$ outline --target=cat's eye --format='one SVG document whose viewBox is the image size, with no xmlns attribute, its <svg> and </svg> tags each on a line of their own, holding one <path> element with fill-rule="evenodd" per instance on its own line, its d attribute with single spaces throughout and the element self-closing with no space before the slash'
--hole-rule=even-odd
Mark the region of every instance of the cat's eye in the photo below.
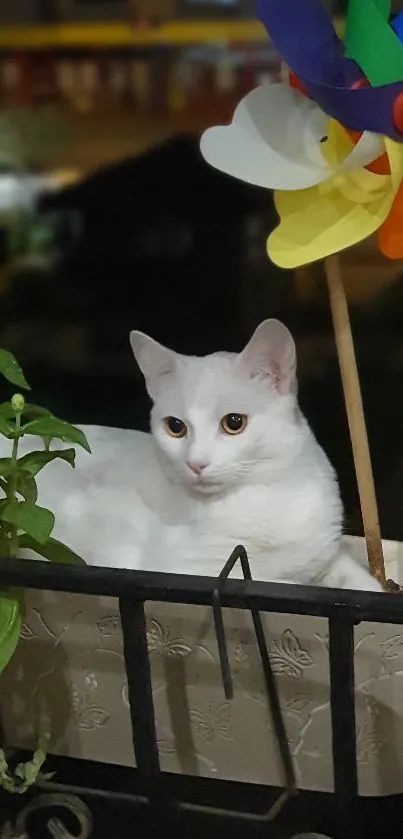
<svg viewBox="0 0 403 839">
<path fill-rule="evenodd" d="M 235 435 L 239 434 L 245 430 L 248 421 L 248 417 L 243 414 L 231 413 L 224 416 L 221 420 L 221 427 L 223 431 L 227 434 L 231 435 Z"/>
<path fill-rule="evenodd" d="M 173 416 L 169 416 L 164 418 L 164 425 L 167 432 L 170 436 L 177 438 L 182 438 L 186 436 L 187 430 L 186 424 L 181 420 Z"/>
</svg>

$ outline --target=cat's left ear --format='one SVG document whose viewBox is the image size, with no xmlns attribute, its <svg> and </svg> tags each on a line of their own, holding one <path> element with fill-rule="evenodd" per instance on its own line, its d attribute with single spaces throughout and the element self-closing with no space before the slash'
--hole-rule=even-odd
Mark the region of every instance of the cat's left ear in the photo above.
<svg viewBox="0 0 403 839">
<path fill-rule="evenodd" d="M 294 394 L 296 390 L 296 355 L 295 344 L 291 334 L 285 325 L 276 319 L 269 319 L 262 322 L 255 331 L 252 337 L 244 349 L 238 356 L 236 362 L 242 369 L 247 371 L 252 378 L 268 379 L 280 394 Z"/>
<path fill-rule="evenodd" d="M 140 331 L 135 330 L 130 333 L 130 343 L 137 362 L 144 376 L 148 393 L 153 400 L 154 400 L 160 391 L 161 386 L 168 375 L 174 372 L 177 362 L 177 354 Z"/>
</svg>

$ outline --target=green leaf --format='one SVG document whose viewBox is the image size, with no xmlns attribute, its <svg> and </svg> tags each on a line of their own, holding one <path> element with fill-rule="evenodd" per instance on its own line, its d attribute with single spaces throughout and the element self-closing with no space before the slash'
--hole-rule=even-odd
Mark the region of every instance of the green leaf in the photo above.
<svg viewBox="0 0 403 839">
<path fill-rule="evenodd" d="M 36 483 L 34 477 L 27 471 L 20 470 L 17 474 L 16 483 L 16 491 L 23 496 L 25 500 L 31 504 L 35 505 L 37 500 L 38 494 Z"/>
<path fill-rule="evenodd" d="M 13 779 L 10 773 L 3 749 L 0 749 L 0 784 L 1 788 L 8 792 L 14 792 L 14 784 Z M 7 823 L 4 829 L 6 837 L 12 837 L 13 832 L 11 824 Z"/>
<path fill-rule="evenodd" d="M 0 515 L 0 519 L 8 524 L 12 524 L 37 540 L 40 544 L 44 544 L 47 540 L 54 526 L 55 518 L 52 512 L 35 504 L 34 504 L 25 501 L 21 502 L 8 503 Z"/>
<path fill-rule="evenodd" d="M 30 536 L 24 535 L 19 538 L 19 547 L 31 550 L 50 561 L 61 564 L 85 564 L 84 560 L 68 547 L 59 541 L 53 538 L 49 538 L 44 544 L 40 544 Z"/>
<path fill-rule="evenodd" d="M 17 646 L 20 637 L 21 621 L 20 604 L 18 599 L 12 593 L 0 592 L 0 674 L 1 674 L 11 658 Z"/>
<path fill-rule="evenodd" d="M 35 752 L 31 761 L 25 763 L 18 763 L 14 771 L 14 774 L 17 780 L 21 782 L 21 787 L 17 790 L 21 793 L 25 792 L 36 783 L 39 777 L 41 769 L 46 760 L 47 754 L 42 748 L 38 748 Z"/>
<path fill-rule="evenodd" d="M 46 409 L 31 403 L 26 403 L 23 412 L 24 416 L 33 417 L 52 416 L 51 412 Z"/>
<path fill-rule="evenodd" d="M 0 475 L 4 477 L 8 477 L 11 471 L 12 467 L 12 461 L 11 457 L 7 458 L 0 458 Z"/>
<path fill-rule="evenodd" d="M 90 453 L 91 451 L 85 435 L 81 430 L 70 424 L 51 416 L 36 419 L 26 424 L 22 427 L 22 433 L 43 437 L 53 437 L 79 445 Z"/>
<path fill-rule="evenodd" d="M 15 412 L 12 406 L 10 401 L 6 402 L 0 403 L 0 416 L 7 419 L 15 417 Z"/>
<path fill-rule="evenodd" d="M 0 348 L 0 373 L 11 383 L 20 388 L 23 388 L 29 390 L 31 389 L 25 378 L 22 369 L 13 355 L 5 349 Z"/>
<path fill-rule="evenodd" d="M 51 412 L 46 409 L 31 403 L 25 403 L 24 409 L 22 412 L 23 416 L 32 417 L 52 416 Z M 9 419 L 15 417 L 15 411 L 10 401 L 6 402 L 0 403 L 0 416 Z"/>
<path fill-rule="evenodd" d="M 1 513 L 4 509 L 8 502 L 7 498 L 1 498 L 0 501 L 0 521 L 1 519 Z M 2 551 L 3 545 L 2 547 L 2 542 L 1 538 L 2 536 L 2 532 L 4 528 L 0 526 L 0 557 L 2 557 L 3 556 Z"/>
<path fill-rule="evenodd" d="M 18 763 L 13 772 L 9 766 L 4 751 L 0 748 L 0 785 L 6 792 L 23 795 L 33 785 L 41 781 L 47 780 L 53 777 L 55 773 L 42 773 L 41 769 L 46 760 L 48 747 L 50 736 L 47 734 L 41 734 L 39 738 L 39 742 L 31 760 L 24 763 Z M 9 822 L 4 828 L 4 837 L 10 837 L 15 835 Z"/>
<path fill-rule="evenodd" d="M 30 452 L 17 460 L 18 468 L 21 468 L 34 476 L 47 464 L 58 458 L 63 460 L 70 464 L 74 469 L 75 463 L 75 459 L 76 453 L 74 449 L 67 449 L 65 450 L 45 451 L 43 450 Z M 0 475 L 3 474 L 1 470 L 1 460 L 0 463 Z"/>
<path fill-rule="evenodd" d="M 10 439 L 15 436 L 16 430 L 15 424 L 4 418 L 4 417 L 0 416 L 0 433 L 4 435 L 6 438 Z"/>
<path fill-rule="evenodd" d="M 17 461 L 17 470 L 15 480 L 15 489 L 28 501 L 35 505 L 37 498 L 37 488 L 34 476 L 42 467 L 39 465 L 36 469 L 34 462 L 25 464 L 23 461 L 31 455 L 28 455 Z M 11 475 L 13 467 L 13 463 L 11 458 L 0 458 L 0 488 L 7 494 L 8 489 L 7 482 L 1 479 L 4 478 L 11 482 Z M 34 451 L 33 455 L 37 454 Z M 37 453 L 42 455 L 42 452 Z M 69 460 L 71 458 L 64 458 Z"/>
</svg>

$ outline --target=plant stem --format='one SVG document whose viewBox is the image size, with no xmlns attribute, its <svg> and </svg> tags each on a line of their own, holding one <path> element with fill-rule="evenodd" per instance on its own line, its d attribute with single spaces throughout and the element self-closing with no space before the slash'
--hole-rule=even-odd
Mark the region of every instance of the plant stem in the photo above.
<svg viewBox="0 0 403 839">
<path fill-rule="evenodd" d="M 18 469 L 17 460 L 18 453 L 19 435 L 21 424 L 21 414 L 17 413 L 15 419 L 15 424 L 16 436 L 14 437 L 12 449 L 10 476 L 7 482 L 7 498 L 10 503 L 17 503 L 16 493 Z M 18 552 L 18 533 L 16 525 L 10 525 L 10 535 L 9 548 L 11 557 L 16 557 Z"/>
</svg>

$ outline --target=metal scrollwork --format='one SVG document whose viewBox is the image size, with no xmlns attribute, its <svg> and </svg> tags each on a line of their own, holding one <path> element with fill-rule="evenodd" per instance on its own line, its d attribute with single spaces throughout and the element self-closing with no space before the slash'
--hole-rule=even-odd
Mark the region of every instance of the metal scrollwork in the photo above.
<svg viewBox="0 0 403 839">
<path fill-rule="evenodd" d="M 8 822 L 3 828 L 0 834 L 0 839 L 30 839 L 27 823 L 28 818 L 35 812 L 57 807 L 67 810 L 75 816 L 80 829 L 79 833 L 71 834 L 59 817 L 53 816 L 49 818 L 46 825 L 50 835 L 55 839 L 87 839 L 92 834 L 93 824 L 91 813 L 86 804 L 77 797 L 72 795 L 55 793 L 42 795 L 32 800 L 17 816 L 14 824 Z"/>
</svg>

